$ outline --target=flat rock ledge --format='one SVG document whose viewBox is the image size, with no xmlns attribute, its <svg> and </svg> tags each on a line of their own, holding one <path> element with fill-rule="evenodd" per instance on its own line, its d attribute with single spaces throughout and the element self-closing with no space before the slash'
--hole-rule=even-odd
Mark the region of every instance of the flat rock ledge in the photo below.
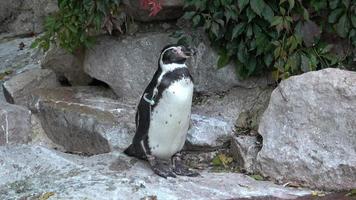
<svg viewBox="0 0 356 200">
<path fill-rule="evenodd" d="M 163 179 L 153 173 L 146 163 L 126 156 L 119 152 L 114 152 L 88 157 L 83 157 L 75 155 L 67 154 L 37 146 L 20 145 L 18 146 L 0 146 L 0 178 L 0 199 L 23 199 L 40 198 L 46 195 L 52 195 L 51 198 L 56 199 L 114 199 L 118 200 L 135 199 L 140 199 L 154 195 L 158 199 L 167 199 L 171 200 L 186 199 L 206 200 L 207 199 L 229 199 L 233 198 L 271 196 L 287 199 L 294 199 L 299 196 L 308 195 L 311 191 L 303 189 L 288 188 L 265 181 L 257 181 L 245 175 L 236 173 L 211 173 L 207 171 L 201 171 L 201 177 L 191 178 L 183 177 Z"/>
</svg>

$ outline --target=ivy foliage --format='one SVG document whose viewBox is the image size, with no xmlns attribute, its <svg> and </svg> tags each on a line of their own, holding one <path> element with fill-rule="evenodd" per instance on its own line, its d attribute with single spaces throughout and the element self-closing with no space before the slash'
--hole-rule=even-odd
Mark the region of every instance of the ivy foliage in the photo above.
<svg viewBox="0 0 356 200">
<path fill-rule="evenodd" d="M 236 64 L 237 73 L 242 77 L 246 77 L 268 71 L 272 71 L 275 78 L 280 79 L 286 78 L 292 75 L 328 67 L 338 66 L 345 58 L 338 57 L 331 51 L 333 46 L 322 39 L 323 33 L 331 33 L 347 40 L 356 47 L 356 1 L 350 0 L 268 0 L 185 0 L 185 6 L 190 10 L 185 13 L 184 18 L 192 22 L 193 27 L 201 27 L 206 31 L 213 46 L 219 49 L 219 57 L 217 64 L 219 68 L 223 67 L 233 60 Z M 174 35 L 182 41 L 188 41 L 185 34 L 179 33 Z"/>
<path fill-rule="evenodd" d="M 59 11 L 53 15 L 46 18 L 45 26 L 45 33 L 32 44 L 32 47 L 38 47 L 46 51 L 52 43 L 56 43 L 61 47 L 71 52 L 83 47 L 86 48 L 91 46 L 94 42 L 94 35 L 104 27 L 110 34 L 113 29 L 121 30 L 120 26 L 124 23 L 123 15 L 119 15 L 120 11 L 120 0 L 58 0 Z"/>
</svg>

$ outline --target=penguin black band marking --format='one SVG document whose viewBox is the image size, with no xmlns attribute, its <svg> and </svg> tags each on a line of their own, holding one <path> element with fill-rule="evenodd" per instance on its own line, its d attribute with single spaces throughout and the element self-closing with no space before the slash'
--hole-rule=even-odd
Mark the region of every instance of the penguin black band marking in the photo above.
<svg viewBox="0 0 356 200">
<path fill-rule="evenodd" d="M 181 68 L 178 68 L 165 74 L 162 79 L 159 85 L 158 86 L 158 92 L 154 99 L 152 99 L 155 103 L 153 106 L 153 110 L 159 102 L 160 98 L 161 99 L 163 91 L 164 91 L 172 84 L 176 81 L 181 79 L 183 78 L 187 78 L 191 80 L 193 83 L 193 80 L 190 74 L 188 69 L 185 67 Z"/>
</svg>

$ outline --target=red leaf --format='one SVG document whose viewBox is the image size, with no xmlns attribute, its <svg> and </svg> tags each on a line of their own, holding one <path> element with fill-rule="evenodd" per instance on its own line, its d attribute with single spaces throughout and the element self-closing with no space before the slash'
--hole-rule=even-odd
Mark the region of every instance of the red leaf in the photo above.
<svg viewBox="0 0 356 200">
<path fill-rule="evenodd" d="M 154 16 L 158 14 L 158 13 L 162 8 L 161 4 L 161 0 L 140 0 L 140 5 L 142 9 L 146 10 L 150 10 L 150 12 L 149 16 Z"/>
</svg>

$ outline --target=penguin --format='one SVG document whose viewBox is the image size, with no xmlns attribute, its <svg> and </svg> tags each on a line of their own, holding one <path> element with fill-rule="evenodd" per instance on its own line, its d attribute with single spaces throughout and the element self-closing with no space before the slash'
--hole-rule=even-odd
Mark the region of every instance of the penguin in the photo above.
<svg viewBox="0 0 356 200">
<path fill-rule="evenodd" d="M 197 176 L 200 174 L 190 169 L 182 163 L 180 152 L 184 145 L 189 127 L 194 84 L 186 63 L 187 59 L 195 53 L 190 49 L 184 46 L 168 45 L 161 52 L 158 61 L 158 67 L 152 79 L 146 88 L 138 104 L 135 118 L 136 130 L 132 143 L 124 152 L 127 155 L 136 157 L 140 159 L 147 160 L 150 165 L 152 170 L 158 175 L 165 178 L 170 177 L 176 177 L 176 175 L 185 176 Z"/>
</svg>

